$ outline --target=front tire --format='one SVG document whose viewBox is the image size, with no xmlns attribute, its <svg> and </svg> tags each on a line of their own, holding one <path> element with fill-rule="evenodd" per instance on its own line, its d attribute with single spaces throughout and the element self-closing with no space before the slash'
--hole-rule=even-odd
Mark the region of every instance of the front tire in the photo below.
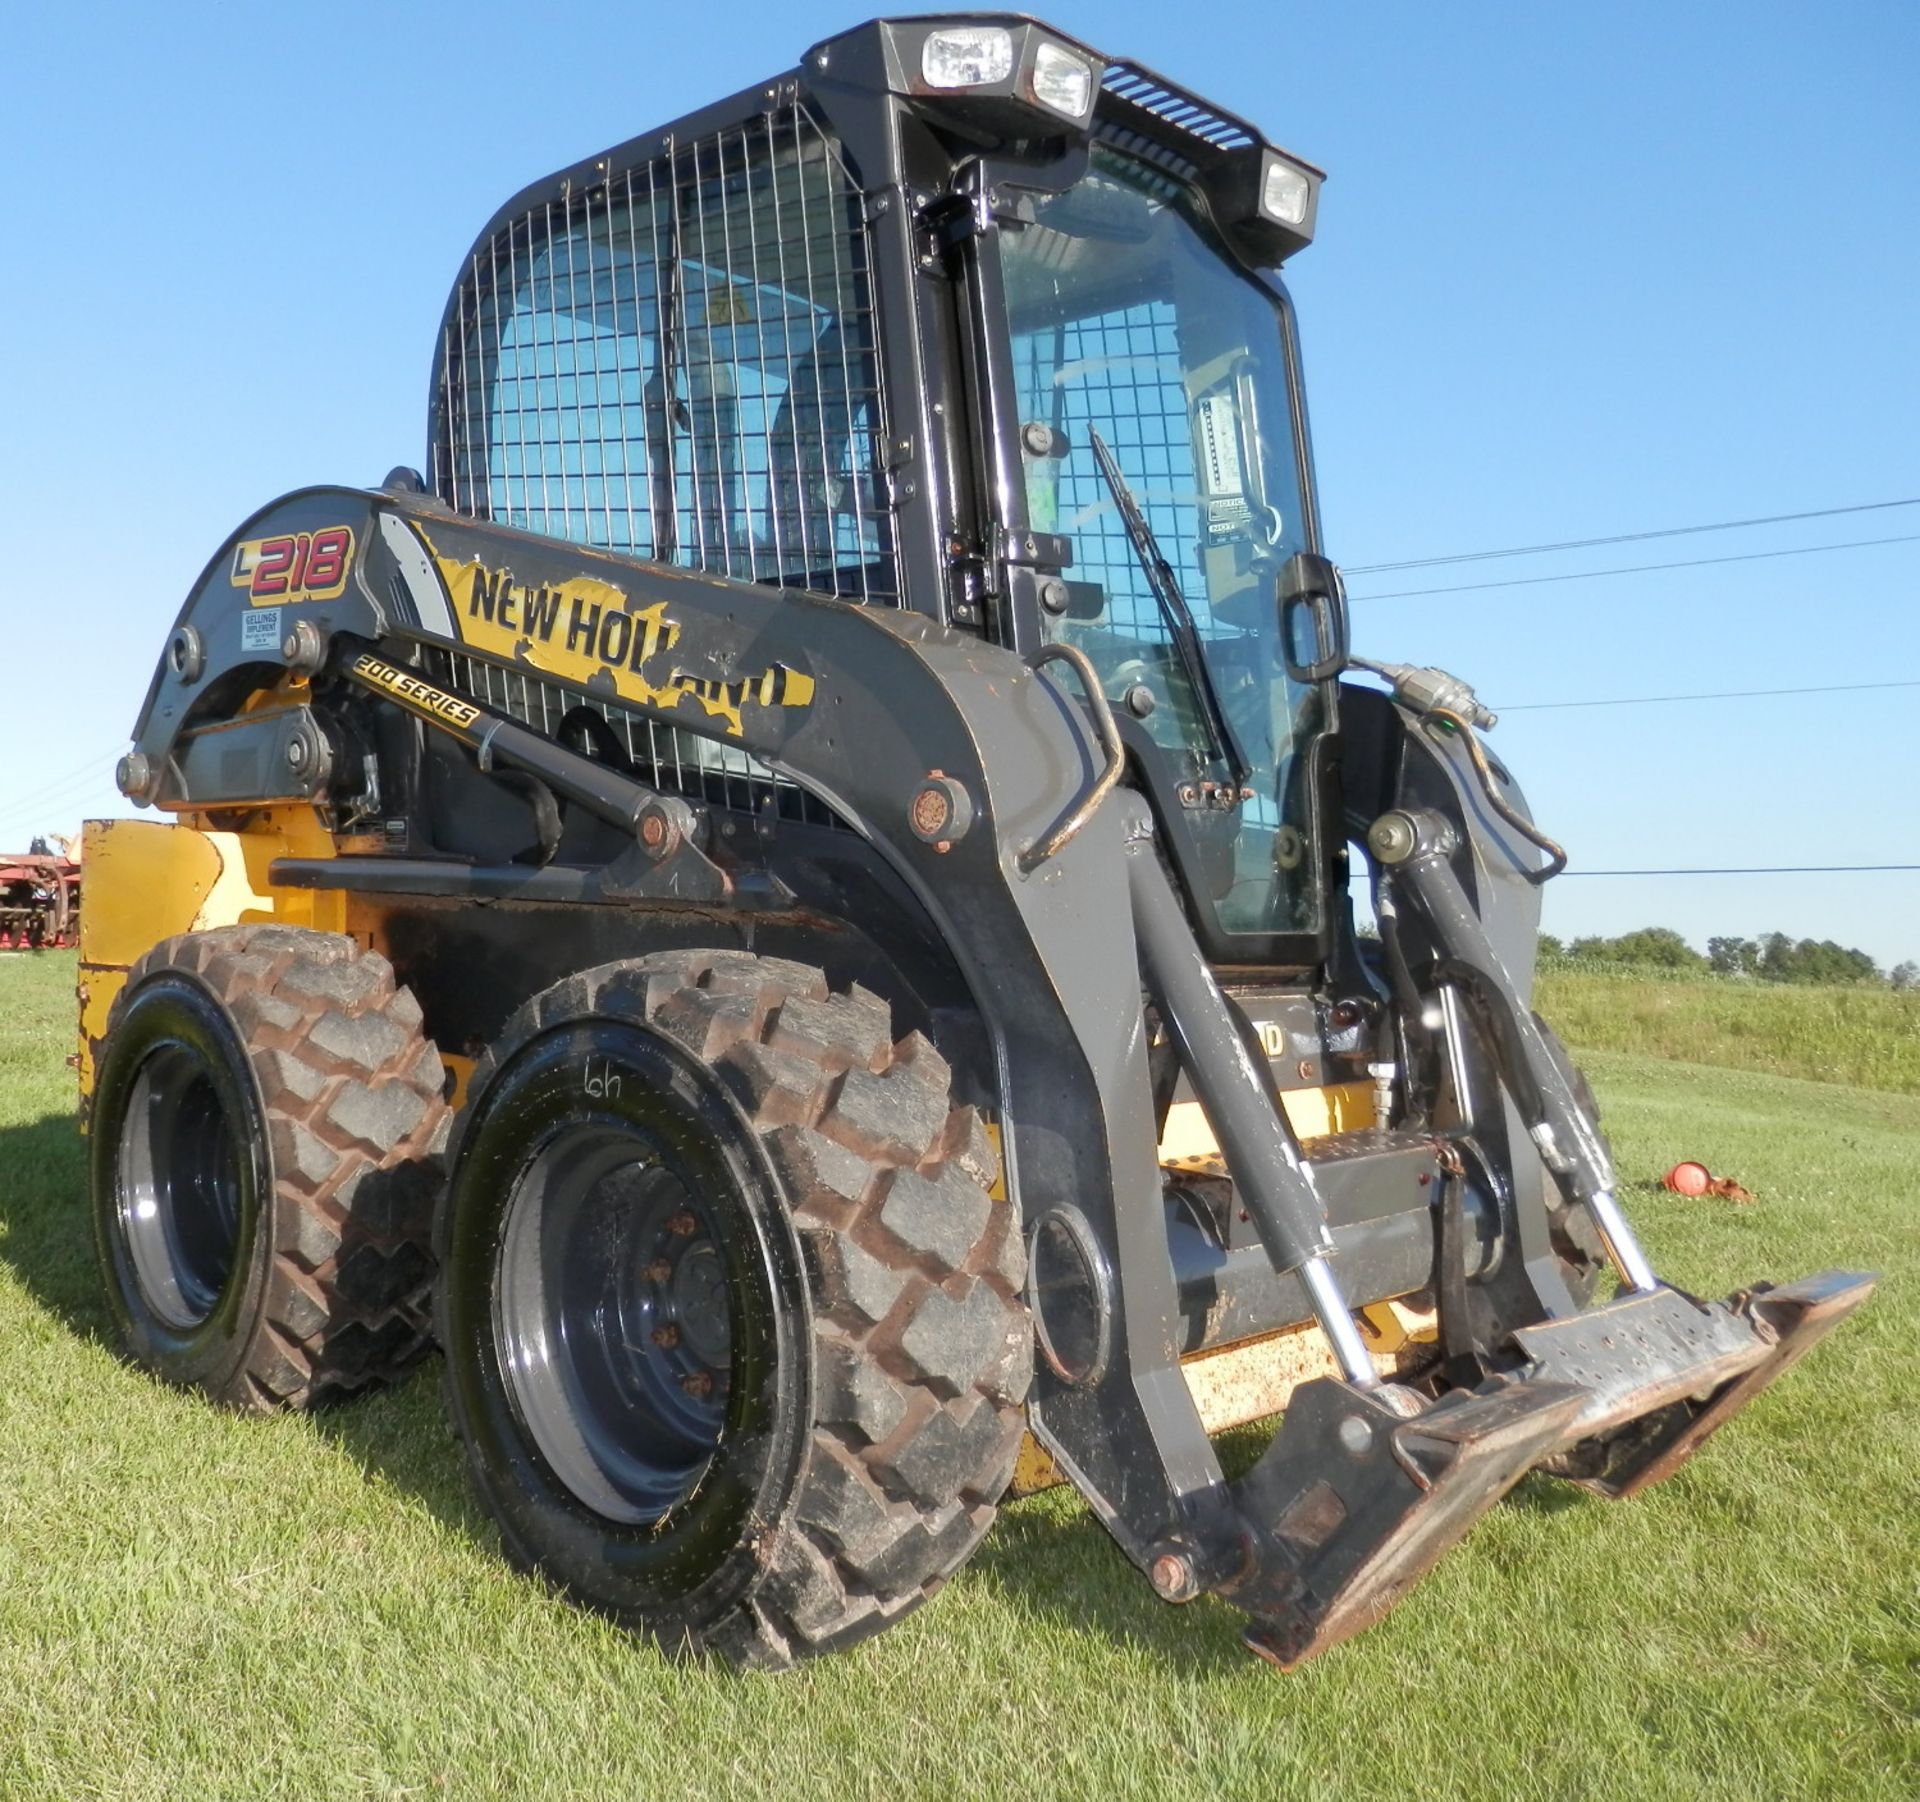
<svg viewBox="0 0 1920 1802">
<path fill-rule="evenodd" d="M 676 1650 L 704 1650 L 762 1669 L 849 1645 L 896 1621 L 934 1593 L 987 1532 L 1018 1449 L 1031 1357 L 1021 1238 L 1008 1207 L 989 1196 L 998 1164 L 977 1113 L 951 1103 L 949 1069 L 922 1035 L 894 1041 L 887 1004 L 862 990 L 833 994 L 817 970 L 735 952 L 677 952 L 603 966 L 557 984 L 521 1009 L 474 1076 L 436 1239 L 449 1402 L 477 1490 L 499 1524 L 507 1554 L 569 1595 Z"/>
</svg>

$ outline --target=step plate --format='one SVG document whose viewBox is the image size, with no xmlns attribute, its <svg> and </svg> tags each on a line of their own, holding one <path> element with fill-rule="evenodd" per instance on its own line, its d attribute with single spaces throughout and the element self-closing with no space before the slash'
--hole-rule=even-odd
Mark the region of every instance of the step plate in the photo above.
<svg viewBox="0 0 1920 1802">
<path fill-rule="evenodd" d="M 1715 1312 L 1742 1324 L 1760 1351 L 1703 1397 L 1691 1383 L 1697 1372 L 1665 1385 L 1664 1393 L 1649 1392 L 1646 1411 L 1608 1430 L 1576 1440 L 1542 1467 L 1611 1500 L 1632 1496 L 1675 1473 L 1708 1437 L 1797 1361 L 1871 1294 L 1877 1278 L 1865 1273 L 1831 1271 L 1778 1288 L 1759 1286 L 1715 1306 Z M 1551 1370 L 1542 1368 L 1540 1376 L 1559 1381 Z"/>
</svg>

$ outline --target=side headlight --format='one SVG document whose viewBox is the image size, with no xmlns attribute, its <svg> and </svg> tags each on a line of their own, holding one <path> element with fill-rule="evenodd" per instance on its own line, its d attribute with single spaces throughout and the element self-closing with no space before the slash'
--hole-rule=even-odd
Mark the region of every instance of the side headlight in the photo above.
<svg viewBox="0 0 1920 1802">
<path fill-rule="evenodd" d="M 1081 120 L 1090 109 L 1094 87 L 1094 70 L 1086 60 L 1059 44 L 1042 41 L 1036 50 L 1032 78 L 1033 97 L 1040 103 L 1073 120 Z"/>
</svg>

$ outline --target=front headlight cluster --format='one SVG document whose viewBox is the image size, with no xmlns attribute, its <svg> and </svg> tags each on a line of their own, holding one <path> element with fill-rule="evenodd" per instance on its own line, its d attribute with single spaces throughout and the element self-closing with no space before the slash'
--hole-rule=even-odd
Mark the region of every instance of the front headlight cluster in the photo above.
<svg viewBox="0 0 1920 1802">
<path fill-rule="evenodd" d="M 985 90 L 1031 102 L 1079 125 L 1090 116 L 1097 82 L 1096 64 L 1075 48 L 1043 35 L 1036 27 L 955 23 L 936 26 L 923 41 L 920 60 L 920 80 L 929 91 Z"/>
</svg>

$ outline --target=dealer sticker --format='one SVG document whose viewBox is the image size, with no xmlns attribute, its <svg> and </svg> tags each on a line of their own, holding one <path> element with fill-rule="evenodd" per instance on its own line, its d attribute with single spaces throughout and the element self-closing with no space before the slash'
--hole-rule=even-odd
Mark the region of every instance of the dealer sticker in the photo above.
<svg viewBox="0 0 1920 1802">
<path fill-rule="evenodd" d="M 240 621 L 241 648 L 243 652 L 261 652 L 278 653 L 281 645 L 281 610 L 278 606 L 251 611 L 242 615 Z"/>
</svg>

